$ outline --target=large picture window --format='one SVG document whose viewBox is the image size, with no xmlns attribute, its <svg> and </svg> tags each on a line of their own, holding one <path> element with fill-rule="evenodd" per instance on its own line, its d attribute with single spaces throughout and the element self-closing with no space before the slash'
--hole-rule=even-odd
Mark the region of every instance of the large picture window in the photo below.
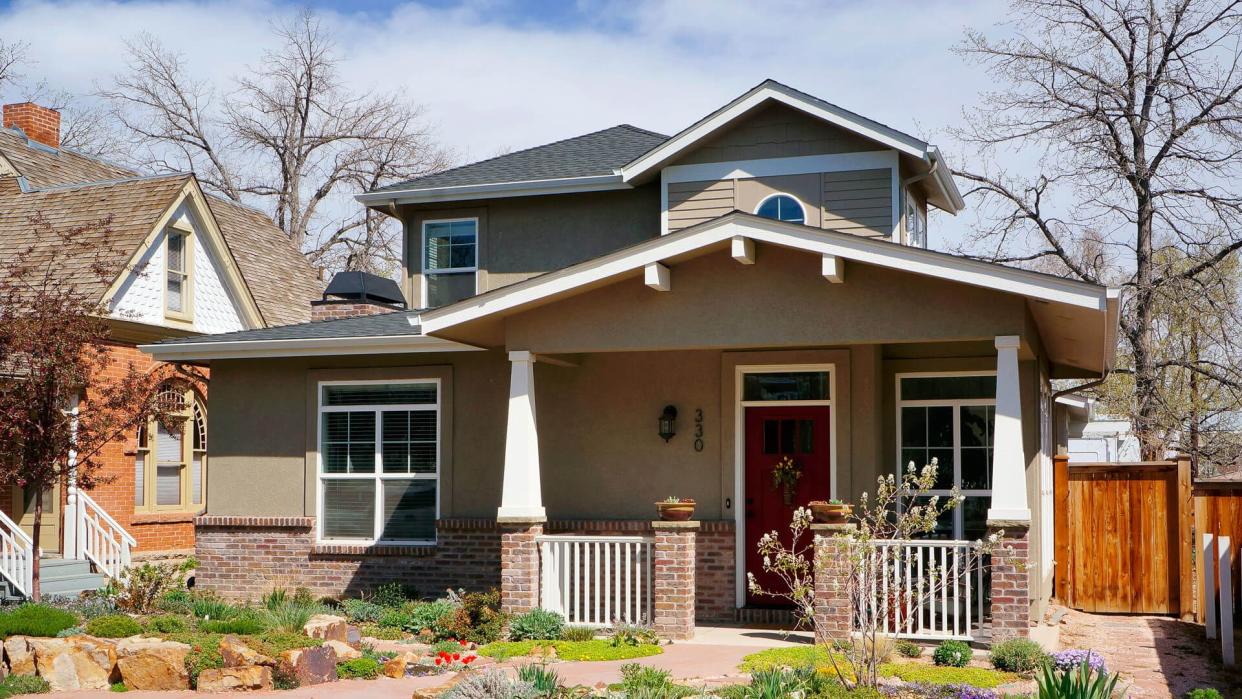
<svg viewBox="0 0 1242 699">
<path fill-rule="evenodd" d="M 434 379 L 411 382 L 349 382 L 321 384 L 319 424 L 320 540 L 360 543 L 430 543 L 435 541 L 435 524 L 438 513 L 439 431 L 440 386 Z"/>
<path fill-rule="evenodd" d="M 994 374 L 955 374 L 949 375 L 905 374 L 897 376 L 898 398 L 899 472 L 903 472 L 911 461 L 920 469 L 934 458 L 938 460 L 937 482 L 931 495 L 947 496 L 955 486 L 965 498 L 964 503 L 946 515 L 933 533 L 934 537 L 972 540 L 982 538 L 986 531 L 986 514 L 991 498 L 991 474 L 995 417 L 995 395 L 996 379 Z"/>
<path fill-rule="evenodd" d="M 192 511 L 200 509 L 204 503 L 203 487 L 207 462 L 205 406 L 191 388 L 169 383 L 161 389 L 158 399 L 168 415 L 163 421 L 153 419 L 139 429 L 134 464 L 135 489 L 134 496 L 135 512 L 166 511 Z"/>
<path fill-rule="evenodd" d="M 425 289 L 423 305 L 429 308 L 436 308 L 477 294 L 478 246 L 478 218 L 432 220 L 423 222 L 423 274 Z"/>
</svg>

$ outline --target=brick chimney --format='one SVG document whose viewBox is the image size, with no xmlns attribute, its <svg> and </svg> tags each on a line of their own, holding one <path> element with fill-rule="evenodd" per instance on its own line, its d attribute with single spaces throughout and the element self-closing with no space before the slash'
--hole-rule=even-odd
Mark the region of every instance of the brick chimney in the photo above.
<svg viewBox="0 0 1242 699">
<path fill-rule="evenodd" d="M 32 140 L 54 148 L 60 148 L 60 129 L 61 115 L 59 111 L 30 102 L 3 105 L 3 124 L 5 128 L 19 128 Z"/>
<path fill-rule="evenodd" d="M 336 274 L 329 284 L 321 300 L 311 303 L 311 321 L 318 321 L 394 312 L 407 309 L 399 286 L 392 280 L 364 272 L 347 271 Z"/>
</svg>

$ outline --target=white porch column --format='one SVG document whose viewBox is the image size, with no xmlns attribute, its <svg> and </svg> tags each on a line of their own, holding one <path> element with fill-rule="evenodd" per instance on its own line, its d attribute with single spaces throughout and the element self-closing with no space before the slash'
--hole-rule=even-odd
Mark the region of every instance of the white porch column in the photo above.
<svg viewBox="0 0 1242 699">
<path fill-rule="evenodd" d="M 511 363 L 511 375 L 506 437 L 502 499 L 498 514 L 498 518 L 546 518 L 541 496 L 540 467 L 534 388 L 534 371 L 535 355 L 528 351 L 510 351 L 509 356 Z"/>
<path fill-rule="evenodd" d="M 992 500 L 987 515 L 988 521 L 1029 522 L 1031 517 L 1028 503 L 1024 453 L 1018 356 L 1019 336 L 996 336 L 995 341 L 997 356 L 996 398 L 992 479 Z"/>
<path fill-rule="evenodd" d="M 75 449 L 71 449 L 68 456 L 69 476 L 67 482 L 66 505 L 62 514 L 63 522 L 62 556 L 66 558 L 85 559 L 80 523 L 79 511 L 81 507 L 76 477 L 77 453 Z M 71 399 L 71 437 L 76 440 L 80 402 L 80 397 L 75 393 Z"/>
</svg>

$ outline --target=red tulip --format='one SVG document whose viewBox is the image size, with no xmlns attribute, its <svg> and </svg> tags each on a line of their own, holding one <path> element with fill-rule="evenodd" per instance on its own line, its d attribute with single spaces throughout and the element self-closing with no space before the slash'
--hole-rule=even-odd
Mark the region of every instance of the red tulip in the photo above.
<svg viewBox="0 0 1242 699">
<path fill-rule="evenodd" d="M 452 659 L 455 661 L 462 659 L 460 653 L 454 653 L 453 655 L 452 653 Z"/>
</svg>

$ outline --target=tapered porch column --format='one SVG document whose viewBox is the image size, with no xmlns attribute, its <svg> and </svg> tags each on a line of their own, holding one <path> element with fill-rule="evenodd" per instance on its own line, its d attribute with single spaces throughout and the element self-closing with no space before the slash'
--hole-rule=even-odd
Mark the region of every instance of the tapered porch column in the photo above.
<svg viewBox="0 0 1242 699">
<path fill-rule="evenodd" d="M 502 499 L 497 518 L 547 518 L 541 497 L 540 462 L 535 408 L 534 373 L 535 355 L 528 351 L 510 351 L 509 356 L 511 363 L 511 375 L 506 436 Z"/>
<path fill-rule="evenodd" d="M 511 375 L 506 435 L 502 501 L 498 509 L 497 520 L 501 535 L 501 602 L 503 611 L 510 614 L 519 614 L 535 608 L 539 605 L 540 572 L 538 538 L 542 533 L 546 515 L 541 496 L 540 466 L 534 392 L 534 371 L 535 355 L 528 351 L 513 351 L 508 354 L 511 362 Z"/>
<path fill-rule="evenodd" d="M 1027 496 L 1018 357 L 1020 338 L 1016 336 L 996 336 L 997 361 L 995 421 L 993 443 L 992 498 L 987 515 L 988 521 L 1029 522 L 1031 517 Z"/>
</svg>

